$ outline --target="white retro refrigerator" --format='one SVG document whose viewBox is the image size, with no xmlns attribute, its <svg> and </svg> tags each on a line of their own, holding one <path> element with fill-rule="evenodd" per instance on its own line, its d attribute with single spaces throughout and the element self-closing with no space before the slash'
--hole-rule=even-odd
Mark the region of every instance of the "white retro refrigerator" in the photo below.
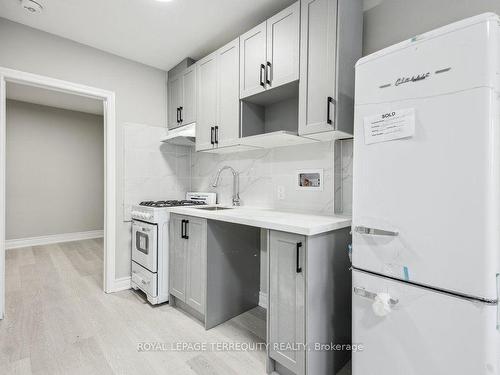
<svg viewBox="0 0 500 375">
<path fill-rule="evenodd" d="M 354 136 L 353 253 L 353 341 L 364 349 L 353 353 L 353 375 L 465 375 L 500 374 L 500 340 L 498 302 L 500 263 L 500 20 L 495 14 L 482 14 L 424 34 L 361 59 L 356 66 L 355 126 Z"/>
</svg>

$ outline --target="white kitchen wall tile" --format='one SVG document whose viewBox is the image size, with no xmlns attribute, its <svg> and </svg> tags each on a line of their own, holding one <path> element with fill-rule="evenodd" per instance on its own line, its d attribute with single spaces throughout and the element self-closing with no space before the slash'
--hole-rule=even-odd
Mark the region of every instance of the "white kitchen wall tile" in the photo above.
<svg viewBox="0 0 500 375">
<path fill-rule="evenodd" d="M 123 136 L 124 150 L 124 161 L 123 200 L 122 204 L 125 221 L 130 220 L 130 212 L 131 206 L 145 200 L 184 199 L 186 191 L 191 190 L 191 152 L 189 148 L 162 143 L 160 139 L 165 135 L 165 128 L 138 124 L 127 124 L 124 128 Z"/>
<path fill-rule="evenodd" d="M 353 142 L 352 138 L 347 140 L 340 140 L 335 142 L 335 194 L 334 198 L 335 202 L 335 212 L 347 215 L 352 215 L 352 190 L 353 152 Z"/>
<path fill-rule="evenodd" d="M 193 148 L 160 143 L 159 139 L 164 135 L 165 129 L 132 124 L 124 129 L 125 170 L 123 212 L 130 212 L 130 206 L 146 199 L 182 199 L 186 191 L 217 192 L 219 203 L 228 205 L 232 204 L 232 190 L 233 178 L 230 171 L 225 171 L 221 176 L 218 187 L 214 189 L 211 185 L 219 168 L 229 165 L 240 172 L 240 196 L 244 205 L 287 210 L 331 214 L 334 210 L 334 200 L 340 199 L 345 213 L 350 213 L 352 194 L 352 141 L 344 141 L 341 149 L 335 149 L 339 156 L 334 160 L 334 142 L 324 142 L 273 149 L 255 150 L 231 154 L 211 154 L 195 152 Z M 297 189 L 297 169 L 324 169 L 323 191 L 306 191 Z M 285 198 L 281 200 L 277 197 L 277 186 L 282 186 L 285 190 Z M 339 180 L 342 188 L 337 191 L 334 182 Z"/>
<path fill-rule="evenodd" d="M 180 179 L 187 179 L 191 178 L 191 157 L 190 153 L 186 153 L 188 154 L 179 154 L 175 156 L 175 160 L 177 175 Z"/>
</svg>

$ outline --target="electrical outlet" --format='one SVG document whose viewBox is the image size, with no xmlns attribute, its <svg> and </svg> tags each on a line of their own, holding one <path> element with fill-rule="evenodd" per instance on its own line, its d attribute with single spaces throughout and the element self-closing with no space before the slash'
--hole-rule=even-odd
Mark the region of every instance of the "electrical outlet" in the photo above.
<svg viewBox="0 0 500 375">
<path fill-rule="evenodd" d="M 277 188 L 277 199 L 280 200 L 284 200 L 285 198 L 285 189 L 283 185 L 278 185 Z"/>
</svg>

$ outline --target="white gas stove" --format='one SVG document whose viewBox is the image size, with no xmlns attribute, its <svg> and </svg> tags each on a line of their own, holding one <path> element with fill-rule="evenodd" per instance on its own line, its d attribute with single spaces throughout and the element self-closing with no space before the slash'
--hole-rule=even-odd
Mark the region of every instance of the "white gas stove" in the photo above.
<svg viewBox="0 0 500 375">
<path fill-rule="evenodd" d="M 170 208 L 182 206 L 211 205 L 216 204 L 216 193 L 186 193 L 186 200 L 146 201 L 132 207 L 132 272 L 131 285 L 135 290 L 139 289 L 146 293 L 148 301 L 152 304 L 168 302 L 168 255 Z"/>
</svg>

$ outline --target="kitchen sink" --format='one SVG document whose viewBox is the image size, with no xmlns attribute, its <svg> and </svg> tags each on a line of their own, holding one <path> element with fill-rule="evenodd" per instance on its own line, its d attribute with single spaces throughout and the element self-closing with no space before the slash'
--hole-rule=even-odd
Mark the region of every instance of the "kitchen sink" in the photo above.
<svg viewBox="0 0 500 375">
<path fill-rule="evenodd" d="M 231 207 L 225 207 L 213 206 L 211 207 L 195 207 L 198 209 L 210 211 L 216 211 L 223 210 L 234 209 Z"/>
</svg>

